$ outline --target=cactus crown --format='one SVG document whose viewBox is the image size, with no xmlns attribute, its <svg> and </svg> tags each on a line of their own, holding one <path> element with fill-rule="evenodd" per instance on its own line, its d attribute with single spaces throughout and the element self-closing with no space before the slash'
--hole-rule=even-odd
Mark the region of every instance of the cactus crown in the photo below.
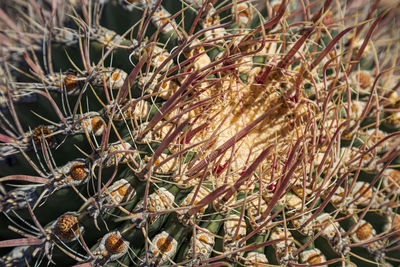
<svg viewBox="0 0 400 267">
<path fill-rule="evenodd" d="M 317 266 L 395 264 L 399 262 L 398 244 L 400 217 L 398 213 L 400 108 L 398 73 L 399 48 L 396 42 L 398 4 L 379 1 L 242 1 L 150 0 L 56 1 L 41 0 L 0 4 L 0 25 L 3 29 L 0 72 L 0 209 L 2 266 L 61 264 L 92 266 L 131 266 L 266 265 Z"/>
</svg>

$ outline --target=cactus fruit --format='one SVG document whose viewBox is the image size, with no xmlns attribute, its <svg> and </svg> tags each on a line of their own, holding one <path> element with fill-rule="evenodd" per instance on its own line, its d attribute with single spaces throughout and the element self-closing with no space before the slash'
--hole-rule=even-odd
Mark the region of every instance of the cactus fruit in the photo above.
<svg viewBox="0 0 400 267">
<path fill-rule="evenodd" d="M 65 266 L 260 266 L 278 265 L 301 266 L 394 266 L 400 262 L 400 216 L 399 212 L 400 172 L 400 106 L 399 87 L 398 2 L 353 0 L 345 1 L 305 1 L 271 0 L 261 1 L 139 0 L 65 1 L 53 0 L 21 1 L 13 0 L 0 3 L 1 48 L 0 81 L 0 234 L 0 266 L 46 266 L 50 264 Z"/>
</svg>

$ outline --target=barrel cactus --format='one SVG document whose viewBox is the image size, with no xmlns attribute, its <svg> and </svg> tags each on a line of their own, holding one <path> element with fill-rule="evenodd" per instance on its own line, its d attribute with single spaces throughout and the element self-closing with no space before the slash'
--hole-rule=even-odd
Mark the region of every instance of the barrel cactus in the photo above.
<svg viewBox="0 0 400 267">
<path fill-rule="evenodd" d="M 0 3 L 1 48 L 0 83 L 0 198 L 1 266 L 47 266 L 53 264 L 64 266 L 257 266 L 279 265 L 302 266 L 396 266 L 400 260 L 399 170 L 400 116 L 399 80 L 398 9 L 394 1 L 304 1 L 268 0 L 264 1 L 146 0 L 61 1 L 57 0 L 16 1 Z"/>
</svg>

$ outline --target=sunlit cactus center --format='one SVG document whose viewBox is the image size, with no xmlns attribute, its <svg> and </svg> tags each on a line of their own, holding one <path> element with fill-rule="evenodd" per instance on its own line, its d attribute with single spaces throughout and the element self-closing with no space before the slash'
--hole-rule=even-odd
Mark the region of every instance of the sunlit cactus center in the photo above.
<svg viewBox="0 0 400 267">
<path fill-rule="evenodd" d="M 255 82 L 255 77 L 263 71 L 259 68 L 251 70 L 248 74 L 247 81 L 242 81 L 237 77 L 226 75 L 214 86 L 202 93 L 195 101 L 200 101 L 204 99 L 210 99 L 208 107 L 195 110 L 189 115 L 200 118 L 193 124 L 193 128 L 201 127 L 204 123 L 208 124 L 191 139 L 189 143 L 206 143 L 197 150 L 206 157 L 219 148 L 234 138 L 238 139 L 233 146 L 222 155 L 210 169 L 215 171 L 206 178 L 211 179 L 219 186 L 227 182 L 231 184 L 235 183 L 242 173 L 257 157 L 265 149 L 274 145 L 274 150 L 271 154 L 260 166 L 271 166 L 272 161 L 276 162 L 275 170 L 276 175 L 280 175 L 284 162 L 282 156 L 288 152 L 292 143 L 301 136 L 306 135 L 306 123 L 311 116 L 317 119 L 313 105 L 301 101 L 302 95 L 299 95 L 299 103 L 289 103 L 283 95 L 284 91 L 288 94 L 293 94 L 295 90 L 293 82 L 290 78 L 276 73 L 277 81 L 273 80 L 264 86 Z M 263 178 L 266 182 L 270 181 L 272 168 L 264 168 L 263 173 Z M 244 128 L 250 126 L 244 137 L 241 136 Z M 253 122 L 258 119 L 261 121 L 251 128 Z M 226 173 L 229 168 L 228 176 L 219 177 L 222 173 Z"/>
</svg>

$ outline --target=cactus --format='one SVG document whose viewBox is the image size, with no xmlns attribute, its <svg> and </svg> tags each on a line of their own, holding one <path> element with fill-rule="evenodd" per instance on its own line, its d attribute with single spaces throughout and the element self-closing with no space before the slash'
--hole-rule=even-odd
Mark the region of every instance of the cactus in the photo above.
<svg viewBox="0 0 400 267">
<path fill-rule="evenodd" d="M 302 266 L 393 266 L 400 262 L 399 165 L 400 108 L 398 69 L 398 4 L 384 1 L 289 1 L 285 0 L 251 1 L 141 0 L 65 1 L 10 1 L 0 4 L 1 47 L 0 84 L 0 200 L 1 266 L 45 266 L 52 264 L 79 266 L 254 266 L 279 265 Z"/>
</svg>

